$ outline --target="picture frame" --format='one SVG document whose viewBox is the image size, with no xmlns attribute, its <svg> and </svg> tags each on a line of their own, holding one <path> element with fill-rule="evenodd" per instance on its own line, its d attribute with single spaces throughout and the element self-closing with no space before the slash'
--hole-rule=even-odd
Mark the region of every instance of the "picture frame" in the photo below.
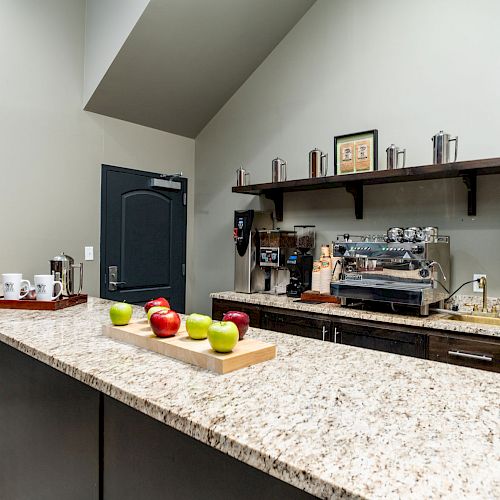
<svg viewBox="0 0 500 500">
<path fill-rule="evenodd" d="M 364 131 L 341 135 L 334 137 L 334 165 L 335 175 L 347 175 L 357 173 L 371 172 L 378 170 L 378 129 Z"/>
</svg>

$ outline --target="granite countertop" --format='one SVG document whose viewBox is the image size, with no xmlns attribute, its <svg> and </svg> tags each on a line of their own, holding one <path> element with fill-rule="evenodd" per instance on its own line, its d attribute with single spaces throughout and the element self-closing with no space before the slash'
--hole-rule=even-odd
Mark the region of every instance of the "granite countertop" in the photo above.
<svg viewBox="0 0 500 500">
<path fill-rule="evenodd" d="M 108 322 L 109 301 L 90 298 L 89 303 L 58 311 L 24 311 L 0 310 L 0 340 L 112 397 L 229 455 L 308 492 L 323 498 L 500 498 L 500 455 L 499 424 L 500 378 L 499 374 L 308 339 L 250 328 L 249 336 L 276 342 L 279 351 L 276 359 L 225 375 L 218 375 L 148 351 L 112 340 L 102 335 L 101 325 Z M 142 310 L 135 307 L 134 316 L 142 317 Z"/>
<path fill-rule="evenodd" d="M 258 305 L 322 314 L 354 319 L 367 320 L 439 330 L 443 330 L 464 333 L 500 337 L 500 327 L 490 325 L 464 322 L 445 319 L 447 314 L 432 314 L 427 317 L 421 317 L 402 314 L 392 314 L 381 312 L 366 311 L 358 309 L 341 307 L 337 304 L 328 303 L 318 304 L 302 303 L 285 295 L 277 295 L 261 293 L 248 294 L 231 291 L 211 293 L 211 298 L 220 299 Z"/>
</svg>

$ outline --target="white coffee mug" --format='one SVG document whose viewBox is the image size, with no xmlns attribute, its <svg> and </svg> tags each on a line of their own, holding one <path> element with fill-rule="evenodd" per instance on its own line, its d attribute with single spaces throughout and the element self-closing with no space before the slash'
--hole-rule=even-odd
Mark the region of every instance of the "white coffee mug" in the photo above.
<svg viewBox="0 0 500 500">
<path fill-rule="evenodd" d="M 3 290 L 4 300 L 18 300 L 24 298 L 29 292 L 31 284 L 28 280 L 22 280 L 22 273 L 8 273 L 6 274 L 2 274 Z"/>
<path fill-rule="evenodd" d="M 35 275 L 34 279 L 36 294 L 36 300 L 45 301 L 49 301 L 56 300 L 62 293 L 62 281 L 54 281 L 54 275 Z M 55 284 L 59 286 L 59 290 L 57 294 L 53 296 Z"/>
</svg>

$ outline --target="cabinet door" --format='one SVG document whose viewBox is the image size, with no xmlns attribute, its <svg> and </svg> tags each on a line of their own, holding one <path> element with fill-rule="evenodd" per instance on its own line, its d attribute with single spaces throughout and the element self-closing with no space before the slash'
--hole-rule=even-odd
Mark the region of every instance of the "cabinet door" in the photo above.
<svg viewBox="0 0 500 500">
<path fill-rule="evenodd" d="M 279 313 L 268 311 L 262 312 L 262 328 L 269 330 L 305 337 L 321 340 L 331 340 L 331 321 L 319 319 L 317 317 L 305 314 Z"/>
<path fill-rule="evenodd" d="M 99 428 L 100 397 L 98 392 L 88 386 L 5 344 L 0 341 L 0 500 L 34 499 L 39 500 L 98 500 L 99 496 Z"/>
<path fill-rule="evenodd" d="M 351 322 L 336 322 L 335 325 L 341 336 L 337 335 L 337 341 L 349 345 L 381 351 L 420 358 L 426 358 L 426 348 L 427 342 L 426 335 L 412 332 L 397 330 L 391 325 L 382 325 L 375 323 Z"/>
<path fill-rule="evenodd" d="M 491 339 L 454 336 L 447 336 L 429 335 L 429 359 L 442 362 L 497 372 L 500 372 L 500 342 L 491 340 Z"/>
<path fill-rule="evenodd" d="M 212 299 L 212 318 L 215 320 L 221 320 L 224 314 L 229 311 L 239 311 L 248 314 L 250 321 L 250 326 L 259 328 L 261 325 L 261 317 L 260 306 L 231 301 L 216 299 Z"/>
</svg>

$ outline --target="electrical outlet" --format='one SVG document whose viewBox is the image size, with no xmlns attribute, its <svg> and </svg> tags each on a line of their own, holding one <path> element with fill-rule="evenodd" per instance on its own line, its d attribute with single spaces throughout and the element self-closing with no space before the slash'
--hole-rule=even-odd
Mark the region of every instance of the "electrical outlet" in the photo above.
<svg viewBox="0 0 500 500">
<path fill-rule="evenodd" d="M 482 292 L 482 288 L 480 288 L 479 283 L 476 281 L 473 284 L 473 292 L 480 293 Z M 474 274 L 473 277 L 474 280 L 476 280 L 480 279 L 482 277 L 486 277 L 486 274 Z"/>
<path fill-rule="evenodd" d="M 93 246 L 86 246 L 85 249 L 85 260 L 88 261 L 93 261 L 94 259 L 94 250 Z"/>
</svg>

